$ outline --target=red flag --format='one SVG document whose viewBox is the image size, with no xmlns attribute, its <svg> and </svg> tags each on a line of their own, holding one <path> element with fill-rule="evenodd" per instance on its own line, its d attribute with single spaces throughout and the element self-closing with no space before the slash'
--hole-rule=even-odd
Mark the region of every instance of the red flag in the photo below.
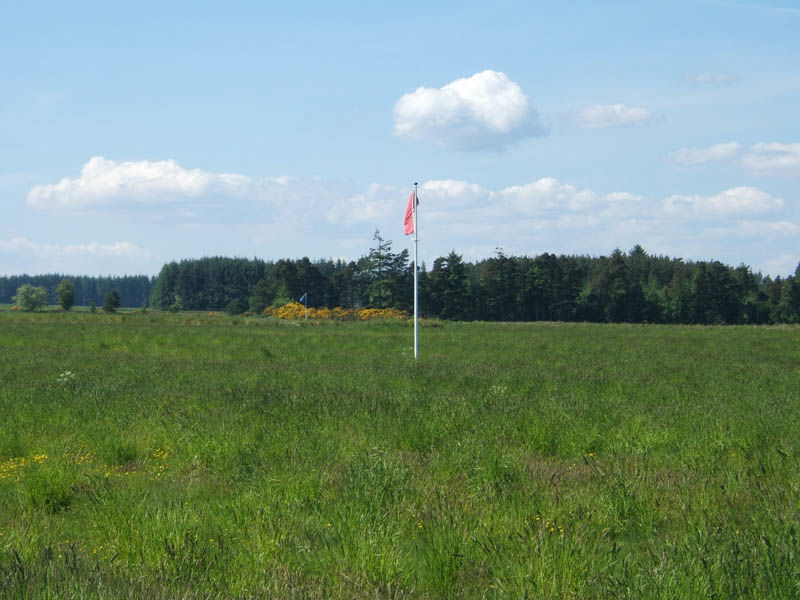
<svg viewBox="0 0 800 600">
<path fill-rule="evenodd" d="M 404 221 L 404 231 L 405 235 L 415 234 L 414 219 L 414 211 L 415 191 L 412 191 L 410 196 L 408 202 L 405 212 Z M 418 206 L 418 199 L 416 199 L 416 203 Z"/>
</svg>

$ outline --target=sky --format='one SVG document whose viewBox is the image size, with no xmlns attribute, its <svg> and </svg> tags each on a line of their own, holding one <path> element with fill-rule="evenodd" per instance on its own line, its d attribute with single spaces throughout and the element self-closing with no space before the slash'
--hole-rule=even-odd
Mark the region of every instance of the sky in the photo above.
<svg viewBox="0 0 800 600">
<path fill-rule="evenodd" d="M 772 276 L 793 274 L 800 259 L 800 3 L 795 0 L 724 0 L 521 2 L 226 2 L 0 2 L 4 16 L 0 24 L 0 274 L 157 274 L 164 262 L 206 256 L 355 259 L 369 251 L 376 230 L 399 251 L 411 245 L 402 228 L 403 212 L 414 182 L 419 182 L 419 258 L 428 263 L 453 249 L 471 262 L 497 253 L 534 256 L 541 253 L 603 255 L 640 244 L 651 254 L 742 264 Z"/>
</svg>

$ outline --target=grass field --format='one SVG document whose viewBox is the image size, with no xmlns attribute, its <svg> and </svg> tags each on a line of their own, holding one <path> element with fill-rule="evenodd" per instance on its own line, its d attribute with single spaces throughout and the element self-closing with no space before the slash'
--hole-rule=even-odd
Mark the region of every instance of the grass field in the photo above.
<svg viewBox="0 0 800 600">
<path fill-rule="evenodd" d="M 329 323 L 314 325 L 222 316 L 184 315 L 19 314 L 0 310 L 0 597 L 19 598 L 799 598 L 800 590 L 800 328 L 639 326 L 572 324 L 429 324 L 421 329 L 421 358 L 416 365 L 410 355 L 410 325 L 398 323 Z"/>
</svg>

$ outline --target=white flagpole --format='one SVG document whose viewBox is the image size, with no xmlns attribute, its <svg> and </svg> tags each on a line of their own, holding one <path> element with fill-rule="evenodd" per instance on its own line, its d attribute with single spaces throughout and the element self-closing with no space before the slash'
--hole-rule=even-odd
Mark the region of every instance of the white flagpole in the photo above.
<svg viewBox="0 0 800 600">
<path fill-rule="evenodd" d="M 418 359 L 418 274 L 417 262 L 418 260 L 418 227 L 417 206 L 418 202 L 417 197 L 417 182 L 414 182 L 414 189 L 413 215 L 414 235 L 413 239 L 414 243 L 414 330 L 414 359 Z"/>
</svg>

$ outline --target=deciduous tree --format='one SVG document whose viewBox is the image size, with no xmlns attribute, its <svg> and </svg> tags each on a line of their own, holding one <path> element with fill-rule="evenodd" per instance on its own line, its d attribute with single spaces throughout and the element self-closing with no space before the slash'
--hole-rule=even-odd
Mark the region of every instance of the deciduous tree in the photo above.
<svg viewBox="0 0 800 600">
<path fill-rule="evenodd" d="M 68 311 L 71 309 L 75 302 L 75 287 L 72 281 L 68 279 L 63 279 L 56 288 L 55 292 L 58 298 L 58 301 L 63 310 Z"/>
<path fill-rule="evenodd" d="M 43 287 L 39 286 L 33 286 L 29 284 L 24 284 L 17 289 L 17 293 L 13 298 L 14 303 L 26 311 L 34 311 L 46 305 L 48 300 L 47 290 Z"/>
</svg>

